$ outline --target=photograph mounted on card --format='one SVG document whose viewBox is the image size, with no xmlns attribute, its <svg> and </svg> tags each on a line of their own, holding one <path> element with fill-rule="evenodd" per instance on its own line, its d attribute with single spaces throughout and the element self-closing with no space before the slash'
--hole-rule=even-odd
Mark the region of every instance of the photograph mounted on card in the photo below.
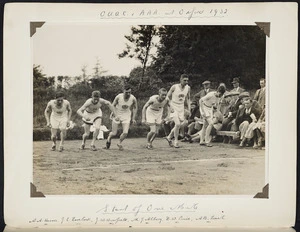
<svg viewBox="0 0 300 232">
<path fill-rule="evenodd" d="M 149 227 L 153 226 L 234 227 L 288 227 L 294 223 L 296 187 L 296 119 L 297 73 L 297 8 L 295 4 L 280 3 L 176 4 L 23 4 L 6 4 L 4 29 L 5 189 L 4 209 L 6 223 L 12 227 L 92 227 L 96 226 Z"/>
</svg>

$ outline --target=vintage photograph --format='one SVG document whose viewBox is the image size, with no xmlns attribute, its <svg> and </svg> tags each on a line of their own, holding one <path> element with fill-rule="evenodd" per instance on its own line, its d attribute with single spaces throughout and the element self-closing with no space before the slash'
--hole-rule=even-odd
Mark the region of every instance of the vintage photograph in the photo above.
<svg viewBox="0 0 300 232">
<path fill-rule="evenodd" d="M 249 25 L 131 25 L 127 24 L 31 22 L 32 79 L 33 91 L 33 174 L 31 186 L 31 197 L 46 197 L 52 195 L 114 195 L 119 194 L 160 195 L 246 195 L 252 198 L 268 187 L 267 128 L 266 117 L 268 109 L 266 89 L 268 85 L 267 66 L 267 40 L 270 25 L 261 24 Z M 265 199 L 269 196 L 261 194 Z"/>
</svg>

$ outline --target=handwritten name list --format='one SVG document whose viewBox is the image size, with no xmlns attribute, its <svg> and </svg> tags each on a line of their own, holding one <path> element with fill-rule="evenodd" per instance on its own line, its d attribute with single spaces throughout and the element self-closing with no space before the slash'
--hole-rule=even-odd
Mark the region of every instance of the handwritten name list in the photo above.
<svg viewBox="0 0 300 232">
<path fill-rule="evenodd" d="M 57 226 L 62 225 L 69 226 L 91 226 L 95 225 L 102 226 L 116 225 L 123 226 L 158 225 L 179 224 L 184 224 L 193 222 L 195 224 L 204 224 L 219 223 L 227 218 L 224 211 L 208 214 L 203 212 L 202 213 L 198 203 L 190 204 L 184 203 L 166 207 L 160 206 L 155 206 L 151 204 L 147 205 L 137 205 L 131 206 L 127 204 L 122 206 L 110 205 L 108 204 L 100 208 L 92 214 L 95 216 L 76 216 L 68 215 L 55 218 L 51 217 L 37 217 L 28 221 L 35 226 Z"/>
</svg>

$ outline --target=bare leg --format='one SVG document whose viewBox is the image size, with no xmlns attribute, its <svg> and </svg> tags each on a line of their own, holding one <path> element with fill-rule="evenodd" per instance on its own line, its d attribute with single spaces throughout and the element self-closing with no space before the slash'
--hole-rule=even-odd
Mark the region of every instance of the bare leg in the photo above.
<svg viewBox="0 0 300 232">
<path fill-rule="evenodd" d="M 120 139 L 119 144 L 121 144 L 125 139 L 127 137 L 130 124 L 131 123 L 122 123 L 123 132 L 122 133 L 120 136 Z"/>
<path fill-rule="evenodd" d="M 206 129 L 205 134 L 205 142 L 206 144 L 210 144 L 212 139 L 211 133 L 213 126 L 214 125 L 209 124 Z"/>
<path fill-rule="evenodd" d="M 205 144 L 204 139 L 205 141 L 206 130 L 208 126 L 208 123 L 206 119 L 205 119 L 203 123 L 203 125 L 200 136 L 200 145 L 204 145 Z"/>
<path fill-rule="evenodd" d="M 86 124 L 84 124 L 84 134 L 82 136 L 82 142 L 81 149 L 84 149 L 86 141 L 89 136 L 90 132 L 90 125 Z"/>
<path fill-rule="evenodd" d="M 111 139 L 117 135 L 118 125 L 120 124 L 118 124 L 113 121 L 112 122 L 112 130 L 109 134 L 108 138 L 107 139 L 108 142 L 111 142 Z"/>
<path fill-rule="evenodd" d="M 148 134 L 147 135 L 147 143 L 150 144 L 151 144 L 153 140 L 152 139 L 153 135 L 154 136 L 156 132 L 156 125 L 154 124 L 155 125 L 150 125 L 150 130 Z"/>
<path fill-rule="evenodd" d="M 93 138 L 91 144 L 91 146 L 94 146 L 96 140 L 99 133 L 102 121 L 101 118 L 98 118 L 94 123 L 95 127 L 95 131 L 93 133 Z"/>
<path fill-rule="evenodd" d="M 66 129 L 62 129 L 60 133 L 61 140 L 60 143 L 60 147 L 63 147 L 66 136 Z"/>
<path fill-rule="evenodd" d="M 56 146 L 56 137 L 58 129 L 55 129 L 51 128 L 51 139 L 53 143 L 52 144 L 52 150 L 55 150 Z"/>
</svg>

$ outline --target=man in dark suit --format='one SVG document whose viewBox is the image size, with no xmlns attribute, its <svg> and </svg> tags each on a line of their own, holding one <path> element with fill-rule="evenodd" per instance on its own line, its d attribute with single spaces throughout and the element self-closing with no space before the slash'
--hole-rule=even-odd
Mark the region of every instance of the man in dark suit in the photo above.
<svg viewBox="0 0 300 232">
<path fill-rule="evenodd" d="M 260 105 L 260 106 L 264 106 L 265 104 L 266 91 L 265 84 L 265 79 L 263 78 L 260 79 L 260 84 L 261 88 L 257 90 L 255 94 L 253 99 L 257 101 Z"/>
<path fill-rule="evenodd" d="M 262 111 L 261 108 L 257 107 L 254 107 L 253 102 L 252 100 L 248 99 L 246 100 L 245 100 L 241 106 L 240 106 L 236 116 L 235 123 L 241 134 L 240 135 L 241 143 L 240 141 L 240 146 L 244 146 L 246 142 L 246 138 L 245 136 L 249 127 L 250 124 L 252 123 L 256 123 L 258 120 L 260 116 Z"/>
</svg>

